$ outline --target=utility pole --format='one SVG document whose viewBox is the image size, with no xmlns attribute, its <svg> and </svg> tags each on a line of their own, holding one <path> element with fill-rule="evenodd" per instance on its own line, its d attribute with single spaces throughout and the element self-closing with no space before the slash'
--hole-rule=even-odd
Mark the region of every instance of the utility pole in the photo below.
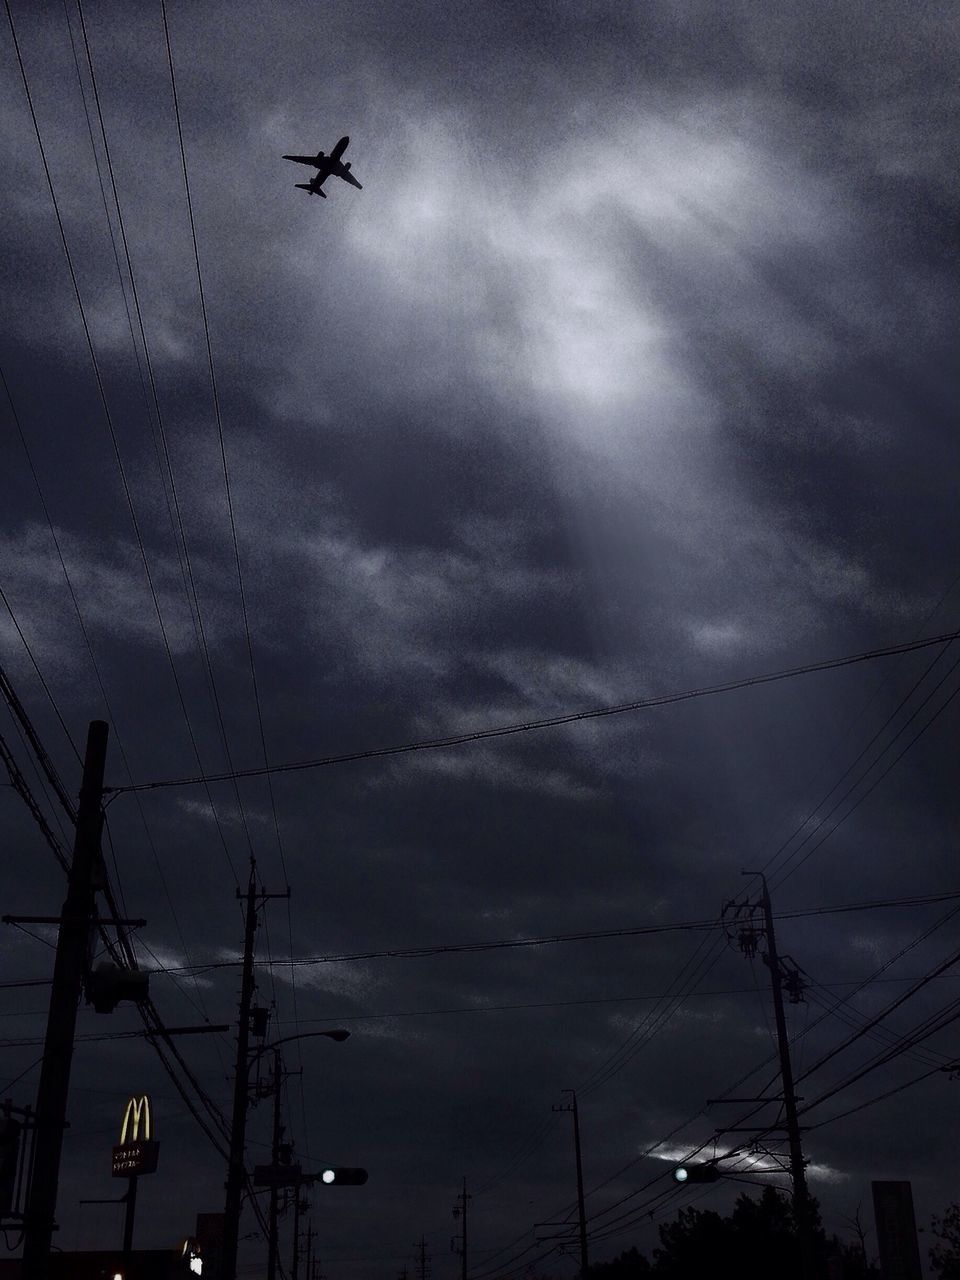
<svg viewBox="0 0 960 1280">
<path fill-rule="evenodd" d="M 291 1272 L 291 1280 L 299 1280 L 300 1236 L 300 1215 L 309 1209 L 309 1202 L 301 1197 L 301 1185 L 299 1181 L 294 1187 L 295 1196 L 294 1209 L 293 1245 Z"/>
<path fill-rule="evenodd" d="M 254 946 L 259 903 L 274 897 L 289 897 L 289 887 L 285 894 L 271 894 L 256 891 L 256 861 L 251 857 L 248 885 L 245 895 L 236 889 L 236 898 L 245 898 L 245 927 L 234 1090 L 228 1170 L 227 1174 L 221 1273 L 219 1280 L 236 1280 L 237 1257 L 242 1200 L 246 1174 L 244 1163 L 246 1116 L 249 1101 L 248 1086 L 249 1046 L 251 1007 L 254 990 Z"/>
<path fill-rule="evenodd" d="M 762 957 L 770 972 L 775 1016 L 783 1102 L 788 1142 L 793 1193 L 793 1209 L 799 1238 L 801 1270 L 804 1280 L 811 1280 L 814 1274 L 812 1209 L 807 1188 L 804 1162 L 783 1000 L 783 962 L 777 951 L 771 900 L 765 875 L 761 872 L 743 872 L 744 875 L 758 875 L 762 883 L 760 906 L 763 916 L 763 932 L 766 938 L 766 951 Z M 757 940 L 755 931 L 749 926 L 739 934 L 740 946 L 749 957 L 756 953 Z M 802 988 L 799 972 L 788 967 L 787 982 L 793 1003 L 801 999 Z M 746 910 L 751 917 L 756 905 L 747 903 Z"/>
<path fill-rule="evenodd" d="M 281 1099 L 282 1071 L 281 1052 L 279 1047 L 274 1049 L 273 1093 L 274 1094 L 271 1157 L 271 1164 L 275 1167 L 280 1163 L 280 1147 L 282 1135 L 281 1114 Z M 276 1280 L 278 1253 L 278 1224 L 279 1190 L 278 1186 L 271 1186 L 269 1195 L 267 1280 Z"/>
<path fill-rule="evenodd" d="M 430 1264 L 426 1252 L 426 1246 L 425 1237 L 422 1233 L 420 1239 L 417 1245 L 418 1251 L 418 1274 L 419 1280 L 429 1280 L 430 1274 Z"/>
<path fill-rule="evenodd" d="M 577 1196 L 579 1225 L 580 1269 L 581 1280 L 586 1280 L 588 1265 L 588 1256 L 581 1146 L 579 1116 L 575 1090 L 565 1089 L 560 1092 L 571 1094 L 572 1104 L 553 1105 L 552 1110 L 556 1112 L 571 1112 L 573 1117 L 577 1184 Z"/>
<path fill-rule="evenodd" d="M 102 800 L 106 750 L 109 728 L 106 722 L 94 720 L 89 725 L 67 895 L 61 911 L 53 979 L 37 1100 L 35 1145 L 26 1218 L 22 1266 L 23 1280 L 47 1280 L 50 1248 L 55 1224 L 56 1202 L 78 1005 L 88 958 L 88 948 L 95 915 L 95 893 L 101 862 Z"/>
<path fill-rule="evenodd" d="M 462 1190 L 457 1197 L 457 1204 L 453 1210 L 453 1217 L 460 1220 L 461 1227 L 460 1234 L 460 1248 L 455 1250 L 461 1256 L 461 1280 L 467 1280 L 467 1246 L 468 1242 L 467 1231 L 467 1210 L 468 1202 L 472 1197 L 468 1195 L 466 1187 L 466 1178 L 464 1174 L 462 1185 Z"/>
<path fill-rule="evenodd" d="M 313 1280 L 312 1265 L 312 1247 L 314 1235 L 314 1231 L 312 1227 L 312 1221 L 308 1220 L 308 1224 L 306 1232 L 306 1247 L 305 1272 L 306 1280 Z"/>
</svg>

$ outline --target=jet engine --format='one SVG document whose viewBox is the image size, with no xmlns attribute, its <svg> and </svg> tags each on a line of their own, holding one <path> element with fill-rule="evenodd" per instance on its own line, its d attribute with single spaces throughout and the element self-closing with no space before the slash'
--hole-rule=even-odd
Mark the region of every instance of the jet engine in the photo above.
<svg viewBox="0 0 960 1280">
<path fill-rule="evenodd" d="M 351 162 L 344 162 L 342 167 L 346 170 L 350 170 L 351 166 Z"/>
</svg>

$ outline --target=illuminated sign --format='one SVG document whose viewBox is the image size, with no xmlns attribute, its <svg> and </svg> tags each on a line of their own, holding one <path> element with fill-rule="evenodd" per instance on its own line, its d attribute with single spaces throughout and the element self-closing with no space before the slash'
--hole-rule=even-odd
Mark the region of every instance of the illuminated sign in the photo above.
<svg viewBox="0 0 960 1280">
<path fill-rule="evenodd" d="M 150 1103 L 149 1098 L 146 1094 L 139 1097 L 132 1096 L 128 1101 L 124 1115 L 119 1141 L 121 1146 L 142 1139 L 149 1142 L 152 1138 Z"/>
<path fill-rule="evenodd" d="M 120 1143 L 113 1148 L 112 1173 L 113 1177 L 129 1177 L 156 1172 L 158 1156 L 158 1144 L 154 1138 L 150 1102 L 148 1095 L 132 1096 L 127 1102 L 120 1133 Z"/>
<path fill-rule="evenodd" d="M 187 1259 L 190 1273 L 198 1275 L 203 1275 L 203 1266 L 201 1250 L 197 1241 L 188 1237 L 184 1242 L 181 1252 L 181 1257 Z"/>
</svg>

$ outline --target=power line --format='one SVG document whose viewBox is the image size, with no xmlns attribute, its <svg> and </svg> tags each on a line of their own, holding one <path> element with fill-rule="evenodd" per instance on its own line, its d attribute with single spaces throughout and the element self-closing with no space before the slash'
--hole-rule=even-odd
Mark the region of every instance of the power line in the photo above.
<svg viewBox="0 0 960 1280">
<path fill-rule="evenodd" d="M 624 1043 L 607 1061 L 606 1065 L 601 1067 L 594 1073 L 595 1087 L 597 1087 L 615 1074 L 627 1064 L 631 1059 L 635 1057 L 650 1039 L 662 1028 L 673 1014 L 693 991 L 698 981 L 701 981 L 704 975 L 712 966 L 715 961 L 711 961 L 708 954 L 702 960 L 699 967 L 691 976 L 688 980 L 685 990 L 679 993 L 672 1006 L 663 1008 L 660 1012 L 659 1016 L 655 1013 L 647 1016 L 644 1020 L 631 1034 Z M 906 752 L 920 734 L 917 734 L 911 742 L 904 749 L 888 767 L 881 776 L 873 784 L 864 795 L 854 802 L 840 820 L 843 821 L 874 788 Z M 943 678 L 935 687 L 917 710 L 913 714 L 903 727 L 902 726 L 893 740 L 894 743 L 896 740 L 918 712 L 926 704 L 943 682 Z M 950 699 L 949 697 L 944 704 L 940 707 L 933 717 L 929 720 L 920 733 L 924 732 L 925 730 L 949 703 Z M 687 967 L 696 960 L 697 953 L 702 950 L 703 944 L 701 946 L 695 954 L 687 964 Z M 792 836 L 779 847 L 778 853 L 788 845 L 793 837 Z M 639 1042 L 631 1048 L 631 1041 L 638 1035 L 642 1036 Z M 924 676 L 930 671 L 935 663 L 930 663 L 924 673 Z M 820 847 L 826 837 L 825 835 L 814 848 Z M 915 688 L 920 684 L 919 679 L 910 691 L 911 695 Z M 854 766 L 862 757 L 864 753 L 862 752 L 854 762 Z M 864 777 L 874 765 L 872 763 L 864 773 Z M 602 1186 L 613 1179 L 608 1178 L 604 1183 L 598 1184 Z M 905 698 L 897 709 L 899 711 L 906 700 Z M 590 1194 L 599 1189 L 599 1187 L 594 1187 Z M 806 856 L 808 856 L 815 850 L 811 849 Z M 841 802 L 849 792 L 849 791 L 841 798 Z M 837 784 L 831 790 L 835 790 Z M 776 858 L 777 854 L 774 854 L 774 859 Z M 848 768 L 847 773 L 851 772 Z M 823 1019 L 817 1019 L 818 1022 Z M 634 1209 L 629 1212 L 633 1213 Z M 893 744 L 891 742 L 888 747 Z M 747 1119 L 751 1117 L 743 1117 Z M 875 738 L 870 742 L 875 741 Z M 768 862 L 774 860 L 770 859 Z"/>
<path fill-rule="evenodd" d="M 232 764 L 220 701 L 216 686 L 167 438 L 150 348 L 146 333 L 138 288 L 110 148 L 91 47 L 81 0 L 76 0 L 84 51 L 110 185 L 144 357 L 156 423 L 154 442 L 158 470 L 176 550 L 185 597 L 228 765 Z M 103 181 L 67 4 L 67 0 L 63 0 L 77 77 L 84 109 L 121 291 L 123 298 L 148 419 L 154 427 L 122 271 Z M 152 835 L 141 806 L 140 816 L 184 954 L 189 958 L 189 953 Z M 222 846 L 227 849 L 221 818 L 208 788 L 207 794 Z M 252 843 L 239 789 L 235 786 L 236 800 L 252 856 Z M 202 1016 L 209 1022 L 200 988 L 195 986 Z M 125 753 L 117 738 L 126 771 L 131 776 Z M 82 627 L 79 605 L 73 598 Z M 105 703 L 109 707 L 100 681 Z"/>
<path fill-rule="evenodd" d="M 4 0 L 21 78 L 28 107 L 69 273 L 100 401 L 134 534 L 157 619 L 165 652 L 190 740 L 197 763 L 202 768 L 198 744 L 190 720 L 162 614 L 158 595 L 147 557 L 144 543 L 106 394 L 104 382 L 88 322 L 49 166 L 9 1 Z M 235 881 L 239 883 L 227 846 L 223 840 L 224 851 Z"/>
<path fill-rule="evenodd" d="M 797 847 L 778 870 L 773 887 L 778 887 L 791 877 L 826 840 L 876 788 L 946 709 L 960 692 L 960 686 L 954 689 L 898 753 L 840 817 L 831 829 L 822 836 L 790 869 L 785 870 L 797 856 L 803 845 L 827 821 L 879 763 L 926 705 L 960 665 L 959 657 L 910 715 L 893 737 L 870 764 L 840 797 L 814 830 Z M 910 698 L 920 683 L 919 679 L 906 697 Z M 934 663 L 930 663 L 924 676 L 932 669 Z M 897 708 L 898 713 L 907 698 Z"/>
<path fill-rule="evenodd" d="M 619 1047 L 579 1086 L 579 1092 L 586 1097 L 615 1076 L 644 1049 L 667 1024 L 713 968 L 723 950 L 723 941 L 720 937 L 703 938 L 674 981 L 683 984 L 680 990 L 670 992 L 659 1010 L 654 1010 L 635 1027 Z"/>
<path fill-rule="evenodd" d="M 10 408 L 57 555 L 103 702 L 114 728 L 118 748 L 126 774 L 132 776 L 123 742 L 116 724 L 101 672 L 59 541 L 25 434 L 10 390 L 0 368 L 0 373 Z M 60 804 L 71 822 L 75 822 L 76 809 L 31 721 L 5 673 L 0 667 L 0 691 L 9 705 L 18 727 L 25 736 Z M 137 796 L 137 808 L 184 952 L 187 948 L 151 831 L 147 823 L 143 805 Z M 72 746 L 76 748 L 9 601 L 0 588 L 0 593 L 32 662 L 46 694 Z M 24 796 L 44 834 L 65 870 L 67 865 L 66 855 L 55 840 L 51 844 L 51 835 L 38 809 L 34 811 L 30 797 Z M 115 877 L 122 902 L 123 897 L 116 858 L 113 854 Z M 109 827 L 104 824 L 112 854 L 113 845 Z M 202 997 L 197 987 L 197 993 L 202 1006 Z"/>
<path fill-rule="evenodd" d="M 723 921 L 714 918 L 549 935 L 537 937 L 500 939 L 483 942 L 453 943 L 419 947 L 397 948 L 307 957 L 283 957 L 270 961 L 258 961 L 258 966 L 308 966 L 387 958 L 396 959 L 423 958 L 442 954 L 471 953 L 627 937 L 643 936 L 682 931 L 711 931 L 722 927 Z M 806 918 L 894 907 L 929 905 L 960 898 L 960 891 L 946 893 L 810 908 L 779 912 L 774 917 L 778 920 Z M 240 967 L 243 961 L 238 959 L 203 963 L 196 966 L 171 966 L 162 971 L 173 973 L 189 972 L 194 967 L 198 973 Z"/>
<path fill-rule="evenodd" d="M 670 991 L 663 993 L 650 993 L 562 1000 L 515 1003 L 499 1005 L 473 1005 L 417 1010 L 409 1010 L 352 1014 L 335 1013 L 327 1016 L 302 1020 L 304 1025 L 325 1024 L 334 1020 L 357 1022 L 406 1018 L 466 1014 L 477 1014 L 562 1008 L 587 1007 L 608 1004 L 623 1004 L 645 1002 L 660 1002 L 674 994 Z M 755 987 L 741 987 L 692 991 L 688 998 L 710 998 L 756 994 Z M 887 979 L 879 981 L 904 981 L 904 979 Z M 483 1187 L 471 1194 L 480 1195 Z M 0 990 L 5 985 L 0 982 Z"/>
<path fill-rule="evenodd" d="M 226 501 L 238 587 L 242 621 L 261 751 L 267 784 L 272 820 L 284 883 L 290 884 L 274 788 L 268 769 L 268 751 L 247 605 L 219 394 L 206 302 L 194 211 L 190 187 L 172 49 L 165 0 L 161 0 L 160 6 L 176 125 L 184 188 L 191 235 L 200 307 Z M 299 1084 L 305 1139 L 307 1143 L 306 1105 L 303 1080 L 302 1046 L 297 1041 L 297 1054 L 300 1070 Z M 290 980 L 294 1020 L 298 1020 L 296 977 L 291 965 Z M 292 907 L 288 896 L 287 907 L 287 925 L 289 948 L 293 951 Z M 271 971 L 274 1005 L 278 1004 L 276 982 Z M 265 923 L 265 938 L 268 956 L 270 952 L 269 928 Z M 245 829 L 246 817 L 241 806 Z M 228 763 L 233 767 L 228 750 Z"/>
<path fill-rule="evenodd" d="M 866 798 L 874 788 L 886 775 L 902 757 L 918 738 L 935 720 L 952 700 L 956 693 L 947 698 L 934 714 L 914 737 L 893 761 L 881 775 L 873 784 L 864 795 L 860 796 L 841 818 L 841 822 L 845 819 L 862 800 Z M 606 1224 L 607 1227 L 611 1226 L 618 1221 L 626 1221 L 627 1225 L 623 1226 L 617 1227 L 612 1231 L 605 1231 L 603 1235 L 596 1236 L 592 1233 L 590 1238 L 598 1238 L 603 1239 L 611 1237 L 624 1231 L 630 1229 L 630 1224 L 636 1221 L 637 1216 L 646 1209 L 650 1203 L 654 1203 L 664 1195 L 669 1193 L 659 1193 L 656 1197 L 655 1195 L 653 1202 L 649 1201 L 642 1205 L 638 1206 L 634 1206 L 624 1214 L 621 1215 L 620 1219 L 615 1219 L 611 1222 Z M 927 696 L 921 704 L 911 716 L 909 720 L 901 728 L 895 736 L 891 743 L 889 743 L 884 749 L 884 753 L 902 733 L 903 731 L 916 716 L 922 708 L 936 692 L 944 682 L 947 677 L 944 677 Z M 606 1217 L 611 1211 L 617 1207 L 617 1204 L 621 1204 L 630 1199 L 634 1198 L 656 1182 L 664 1175 L 658 1175 L 642 1188 L 635 1192 L 630 1193 L 620 1201 L 616 1202 L 614 1205 L 609 1207 L 601 1212 L 600 1217 Z M 947 1025 L 947 1022 L 952 1021 L 954 1017 L 948 1016 L 946 1020 L 929 1031 L 922 1037 L 916 1036 L 910 1041 L 904 1044 L 900 1047 L 899 1051 L 904 1052 L 908 1051 L 920 1038 L 926 1038 L 927 1035 L 932 1035 L 936 1030 L 940 1029 L 940 1025 Z M 601 1187 L 611 1181 L 616 1177 L 620 1176 L 623 1172 L 633 1164 L 637 1162 L 637 1160 L 632 1160 L 622 1169 L 612 1177 L 607 1179 L 596 1187 L 591 1190 L 590 1194 L 592 1194 Z M 888 1052 L 882 1060 L 873 1064 L 876 1066 L 883 1065 L 883 1062 L 888 1061 L 894 1056 L 896 1049 L 892 1052 Z M 781 848 L 777 852 L 782 851 L 790 842 L 793 838 L 793 835 L 779 847 Z M 878 757 L 878 760 L 873 762 L 864 772 L 863 776 L 865 776 L 874 766 L 878 761 L 880 757 Z M 853 763 L 853 767 L 862 759 L 865 752 L 861 752 L 857 758 Z M 918 680 L 913 687 L 907 697 L 911 696 L 915 689 L 919 686 L 920 680 Z M 929 665 L 924 673 L 924 677 L 929 672 L 935 664 L 929 664 Z M 668 1139 L 664 1139 L 657 1143 L 650 1150 L 655 1150 L 658 1146 L 662 1145 L 662 1141 L 666 1141 Z M 953 914 L 953 912 L 949 912 L 946 917 L 942 918 L 939 923 L 942 923 Z M 897 709 L 898 712 L 905 703 L 907 699 L 902 700 Z M 707 1143 L 703 1143 L 694 1154 L 699 1153 Z M 680 1128 L 683 1128 L 689 1121 L 678 1127 L 673 1132 L 678 1132 Z M 850 788 L 843 798 L 841 796 L 841 804 L 846 795 L 848 795 L 853 788 Z M 814 848 L 817 848 L 827 836 L 824 836 Z M 877 734 L 865 750 L 869 750 L 869 746 L 876 740 Z M 754 1070 L 748 1073 L 746 1078 L 753 1074 L 756 1069 L 755 1067 Z M 806 856 L 809 856 L 814 850 L 811 848 Z M 827 1015 L 822 1015 L 820 1019 L 816 1019 L 818 1024 L 822 1020 L 822 1017 Z M 642 1043 L 633 1051 L 637 1052 L 642 1045 Z M 728 1092 L 729 1093 L 738 1086 L 734 1085 Z M 759 1108 L 755 1108 L 751 1115 L 756 1113 Z M 849 768 L 846 774 L 842 775 L 845 777 L 849 774 L 850 770 Z M 654 1034 L 657 1028 L 654 1028 L 650 1034 Z M 947 673 L 947 676 L 952 673 L 953 668 Z M 622 1046 L 620 1051 L 621 1053 L 626 1046 Z M 626 1059 L 619 1065 L 625 1065 Z M 751 1117 L 746 1115 L 743 1119 L 748 1119 Z M 616 1055 L 614 1055 L 614 1059 L 609 1060 L 612 1062 L 616 1059 Z M 862 989 L 862 985 L 866 984 L 862 984 L 856 989 Z M 881 966 L 880 973 L 882 971 L 885 966 Z M 836 784 L 831 790 L 831 791 L 836 789 Z M 615 1067 L 614 1071 L 620 1068 L 619 1067 Z M 776 858 L 777 854 L 774 854 L 774 858 Z M 839 779 L 842 783 L 843 778 Z M 833 829 L 835 830 L 838 822 Z M 822 1101 L 825 1099 L 821 1099 L 818 1101 Z M 921 680 L 924 678 L 921 675 Z M 938 1067 L 934 1069 L 941 1069 Z M 851 1081 L 846 1083 L 853 1083 Z M 643 1158 L 642 1156 L 637 1159 Z M 892 716 L 889 718 L 892 720 Z M 831 815 L 827 815 L 828 818 Z M 794 835 L 797 834 L 795 831 Z M 855 786 L 859 784 L 854 784 Z M 795 851 L 794 856 L 797 851 Z M 632 1054 L 628 1056 L 633 1056 Z M 882 757 L 883 752 L 881 754 Z"/>
<path fill-rule="evenodd" d="M 854 994 L 873 981 L 893 981 L 893 979 L 880 979 L 879 975 L 958 913 L 959 908 L 953 908 L 910 943 L 881 965 L 871 977 L 857 984 Z M 588 1192 L 588 1197 L 619 1177 L 629 1169 L 650 1155 L 688 1125 L 704 1114 L 704 1108 L 696 1114 L 683 1121 L 667 1134 L 631 1160 Z M 662 1178 L 664 1174 L 658 1173 L 639 1188 L 628 1193 L 591 1217 L 591 1222 L 604 1218 L 622 1205 L 642 1194 Z M 743 1086 L 749 1079 L 770 1062 L 775 1055 L 769 1055 L 765 1060 L 742 1075 L 721 1094 L 720 1098 L 728 1097 Z M 627 1229 L 646 1208 L 649 1201 L 639 1205 L 635 1205 L 604 1226 L 611 1226 L 618 1221 L 627 1224 L 611 1234 Z M 688 1161 L 694 1158 L 716 1139 L 711 1136 L 683 1158 Z M 752 1118 L 761 1109 L 758 1105 L 737 1119 L 736 1124 L 740 1124 Z M 827 1014 L 823 1015 L 805 1028 L 805 1034 L 823 1021 Z M 914 985 L 931 980 L 931 975 L 927 974 L 921 979 L 910 979 Z M 769 1081 L 758 1093 L 765 1094 L 769 1085 Z"/>
<path fill-rule="evenodd" d="M 806 979 L 805 992 L 806 999 L 836 1018 L 850 1029 L 856 1031 L 864 1030 L 867 1037 L 876 1043 L 890 1046 L 899 1039 L 898 1034 L 880 1025 L 870 1027 L 868 1018 L 851 1007 L 845 1007 L 845 1003 L 830 1005 L 817 988 L 827 989 L 822 985 L 812 980 L 804 973 Z M 933 1062 L 932 1053 L 942 1061 L 946 1060 L 945 1056 L 930 1050 L 918 1050 L 911 1055 L 929 1065 Z M 802 1064 L 798 1062 L 798 1073 L 804 1070 Z M 947 977 L 956 975 L 942 974 L 937 976 Z"/>
<path fill-rule="evenodd" d="M 930 662 L 892 712 L 821 799 L 766 861 L 761 869 L 767 872 L 778 858 L 801 833 L 807 825 L 869 751 L 908 702 L 927 676 L 948 651 L 949 646 L 945 646 Z M 959 573 L 949 585 L 934 606 L 930 609 L 918 628 L 919 634 L 927 626 L 960 582 Z M 836 807 L 819 821 L 813 831 L 809 832 L 786 860 L 784 867 L 778 868 L 778 874 L 793 859 L 802 847 L 828 819 Z M 861 717 L 869 705 L 876 697 L 883 685 L 885 677 L 882 671 L 879 679 L 866 703 L 862 706 L 857 718 Z M 848 815 L 850 810 L 835 825 L 828 834 L 832 834 Z M 873 764 L 877 763 L 892 743 L 880 752 Z M 871 766 L 863 771 L 861 779 L 869 773 Z M 814 847 L 819 849 L 822 840 Z"/>
<path fill-rule="evenodd" d="M 849 815 L 857 806 L 860 803 L 871 793 L 875 786 L 879 784 L 879 783 L 909 749 L 917 739 L 933 722 L 946 707 L 955 695 L 951 695 L 940 707 L 920 731 L 911 741 L 907 746 L 894 760 L 883 773 L 880 777 L 876 779 L 872 786 L 851 805 L 849 809 L 845 812 L 834 826 L 830 832 L 823 836 L 813 848 L 809 850 L 802 861 L 805 861 L 807 856 L 808 858 L 812 852 L 822 844 L 829 834 L 831 834 L 841 822 L 845 820 Z M 936 692 L 944 682 L 947 677 L 944 677 L 927 696 L 921 704 L 911 716 L 909 720 L 898 731 L 891 743 L 888 744 L 880 754 L 880 757 L 871 764 L 864 772 L 862 776 L 854 786 L 849 789 L 841 799 L 840 804 L 850 793 L 869 772 L 879 760 L 882 756 L 896 740 L 913 719 Z M 924 677 L 926 676 L 939 659 L 940 655 L 936 658 L 933 663 L 929 664 L 924 672 L 911 689 L 906 698 L 903 699 L 894 712 L 888 719 L 884 726 L 882 727 L 880 732 L 892 721 L 894 717 L 905 704 L 908 699 L 919 685 Z M 803 828 L 803 827 L 809 819 L 806 819 L 795 832 L 785 841 L 780 846 L 771 859 L 768 859 L 768 865 L 777 858 L 778 854 L 782 852 L 787 847 L 793 839 Z M 868 751 L 870 746 L 875 742 L 879 734 L 873 736 L 874 737 L 864 750 L 858 755 L 856 759 L 839 781 L 841 783 L 855 765 L 862 759 L 864 754 Z M 792 859 L 803 845 L 810 836 L 808 835 L 798 848 L 791 856 Z M 829 798 L 829 795 L 837 788 L 835 787 L 840 784 L 837 782 L 825 798 Z M 818 826 L 823 824 L 830 815 L 828 814 L 826 817 Z M 634 1052 L 638 1052 L 642 1046 L 642 1042 Z M 947 675 L 951 674 L 954 668 L 951 668 Z M 626 1059 L 619 1065 L 625 1065 Z M 619 1067 L 613 1067 L 614 1071 L 619 1069 Z M 834 806 L 834 810 L 831 810 L 831 813 L 834 812 L 837 806 Z M 822 1017 L 816 1021 L 818 1022 L 822 1021 Z M 747 1119 L 751 1117 L 743 1117 L 743 1119 Z M 613 1179 L 608 1179 L 605 1181 L 610 1181 Z M 815 834 L 812 831 L 810 835 Z M 596 1190 L 600 1188 L 595 1188 L 592 1190 Z M 839 1006 L 842 1002 L 838 1002 Z M 751 1072 L 747 1074 L 754 1074 Z M 601 1186 L 606 1184 L 602 1183 Z M 633 1054 L 628 1056 L 634 1056 Z M 654 1031 L 655 1034 L 656 1027 Z"/>
<path fill-rule="evenodd" d="M 873 1058 L 847 1078 L 801 1108 L 800 1114 L 804 1114 L 853 1084 L 867 1074 L 900 1056 L 960 1018 L 960 998 L 951 1002 L 946 1008 L 928 1016 L 912 1031 L 898 1037 L 894 1044 Z M 913 982 L 911 989 L 889 1004 L 886 1008 L 808 1068 L 796 1079 L 798 1084 L 868 1032 L 913 995 L 960 960 L 960 952 L 955 952 L 933 970 Z M 956 913 L 955 909 L 879 968 L 881 972 Z M 735 1122 L 739 1124 L 756 1114 L 756 1108 Z M 757 1132 L 758 1139 L 773 1132 L 772 1128 Z M 813 1025 L 818 1025 L 828 1014 L 822 1014 Z M 765 1094 L 770 1082 L 760 1092 Z"/>
<path fill-rule="evenodd" d="M 884 657 L 894 656 L 949 642 L 960 637 L 960 630 L 945 634 L 749 677 L 616 705 L 597 708 L 461 734 L 269 766 L 255 767 L 227 773 L 199 775 L 105 788 L 108 792 L 120 793 L 192 785 L 304 770 L 357 761 L 454 746 L 647 709 L 781 681 L 803 675 L 838 669 Z"/>
<path fill-rule="evenodd" d="M 943 1066 L 937 1065 L 910 1079 L 878 1095 L 809 1127 L 815 1130 L 855 1114 L 910 1088 L 934 1075 L 942 1074 L 944 1070 Z"/>
<path fill-rule="evenodd" d="M 228 1133 L 226 1121 L 191 1071 L 165 1027 L 151 999 L 137 1005 L 138 1013 L 146 1029 L 152 1033 L 151 1042 L 164 1068 L 196 1120 L 221 1154 L 226 1154 L 204 1119 L 166 1054 L 173 1058 L 196 1093 L 211 1120 L 225 1138 Z M 8 681 L 4 681 L 4 694 L 18 722 L 26 733 L 51 786 L 71 821 L 76 822 L 76 810 L 65 790 L 27 714 Z M 98 930 L 113 961 L 137 968 L 136 959 L 128 936 L 118 929 L 116 943 L 110 937 L 107 927 L 101 924 Z M 109 911 L 114 919 L 120 916 L 109 879 L 105 873 L 103 888 Z M 35 815 L 38 808 L 24 780 L 21 795 Z"/>
<path fill-rule="evenodd" d="M 807 1078 L 865 1035 L 873 1028 L 942 973 L 960 962 L 960 951 L 954 951 L 934 969 L 912 984 L 909 990 L 899 996 L 865 1024 L 806 1069 L 796 1079 L 797 1084 Z"/>
</svg>

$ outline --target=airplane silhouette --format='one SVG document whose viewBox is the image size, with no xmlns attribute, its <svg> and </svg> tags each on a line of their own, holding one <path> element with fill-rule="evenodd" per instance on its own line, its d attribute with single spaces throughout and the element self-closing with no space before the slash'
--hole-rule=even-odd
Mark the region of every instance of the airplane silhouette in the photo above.
<svg viewBox="0 0 960 1280">
<path fill-rule="evenodd" d="M 322 185 L 329 176 L 334 175 L 362 190 L 361 185 L 352 174 L 350 162 L 341 162 L 341 158 L 349 143 L 349 136 L 344 136 L 338 142 L 330 154 L 326 155 L 321 151 L 315 156 L 283 155 L 284 159 L 316 167 L 318 171 L 308 184 L 295 184 L 297 188 L 325 198 L 327 193 L 322 190 Z"/>
</svg>

